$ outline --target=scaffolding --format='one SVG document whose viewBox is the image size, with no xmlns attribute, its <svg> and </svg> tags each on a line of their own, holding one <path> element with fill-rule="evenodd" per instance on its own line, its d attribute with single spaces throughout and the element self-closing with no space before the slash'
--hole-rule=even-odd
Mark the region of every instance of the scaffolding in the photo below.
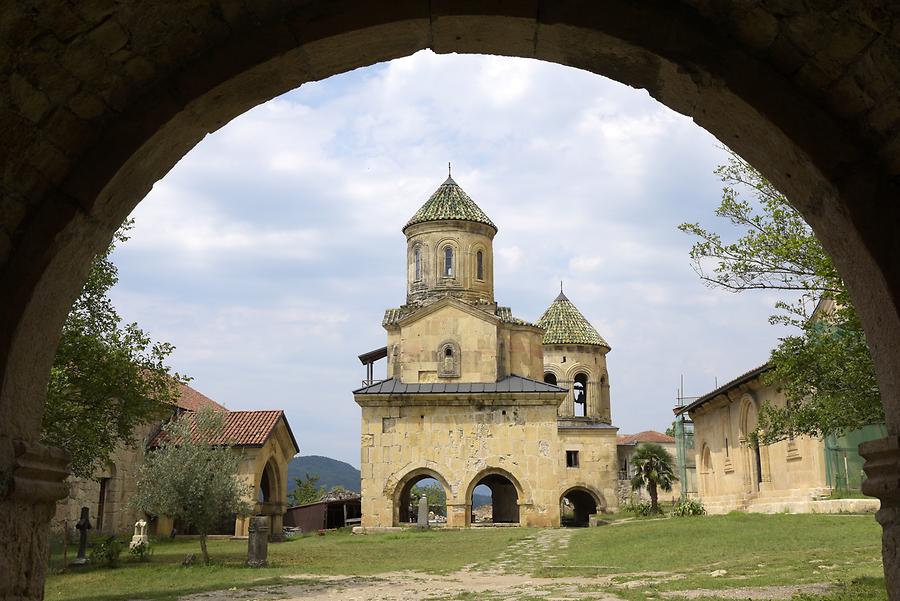
<svg viewBox="0 0 900 601">
<path fill-rule="evenodd" d="M 696 454 L 694 450 L 694 425 L 687 412 L 677 412 L 673 426 L 676 443 L 676 462 L 679 468 L 680 488 L 682 501 L 697 494 Z M 676 407 L 680 409 L 700 397 L 683 397 L 683 378 L 682 383 L 676 394 Z"/>
</svg>

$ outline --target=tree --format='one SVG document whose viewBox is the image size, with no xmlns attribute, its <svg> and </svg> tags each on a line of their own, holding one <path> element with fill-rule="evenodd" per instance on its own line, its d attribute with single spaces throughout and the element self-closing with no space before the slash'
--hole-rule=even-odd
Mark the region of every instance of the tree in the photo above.
<svg viewBox="0 0 900 601">
<path fill-rule="evenodd" d="M 181 519 L 193 526 L 199 533 L 203 563 L 208 564 L 207 538 L 209 531 L 219 523 L 223 515 L 235 514 L 240 517 L 250 515 L 252 486 L 236 477 L 241 458 L 224 439 L 224 414 L 205 408 L 196 413 L 188 413 L 167 423 L 163 429 L 164 435 L 160 446 L 147 454 L 141 467 L 137 483 L 137 490 L 131 502 L 134 507 L 151 515 Z"/>
<path fill-rule="evenodd" d="M 87 282 L 65 321 L 50 376 L 42 428 L 42 440 L 47 444 L 64 448 L 72 454 L 72 470 L 75 475 L 89 478 L 108 461 L 110 455 L 119 444 L 134 444 L 133 433 L 136 426 L 165 416 L 179 393 L 178 383 L 187 380 L 171 370 L 164 362 L 175 348 L 169 343 L 152 343 L 149 336 L 134 323 L 123 325 L 107 293 L 118 282 L 118 271 L 110 258 L 116 244 L 127 240 L 127 233 L 133 222 L 128 220 L 116 233 L 113 241 L 103 254 L 94 258 Z"/>
<path fill-rule="evenodd" d="M 325 492 L 325 488 L 318 484 L 320 479 L 319 475 L 311 475 L 306 473 L 304 478 L 295 478 L 295 487 L 289 496 L 289 501 L 292 506 L 303 505 L 316 502 L 320 500 Z"/>
<path fill-rule="evenodd" d="M 679 226 L 681 230 L 698 238 L 690 252 L 695 271 L 708 285 L 736 292 L 751 290 L 780 290 L 797 293 L 794 301 L 779 301 L 769 322 L 793 327 L 800 332 L 782 338 L 769 359 L 772 369 L 764 375 L 765 382 L 782 388 L 787 400 L 786 406 L 779 407 L 766 400 L 759 414 L 760 442 L 769 443 L 800 434 L 820 437 L 829 434 L 840 434 L 868 424 L 883 422 L 884 415 L 874 369 L 862 327 L 842 278 L 810 228 L 782 194 L 756 170 L 732 152 L 727 164 L 715 170 L 725 184 L 722 201 L 715 213 L 740 230 L 740 238 L 728 243 L 718 234 L 693 223 Z"/>
<path fill-rule="evenodd" d="M 440 513 L 442 516 L 446 503 L 446 494 L 442 486 L 437 483 L 431 483 L 423 486 L 413 486 L 410 491 L 410 502 L 414 507 L 418 507 L 419 499 L 423 496 L 427 497 L 427 502 L 430 508 L 434 508 L 435 513 Z"/>
<path fill-rule="evenodd" d="M 674 462 L 672 457 L 661 445 L 654 443 L 644 443 L 637 447 L 630 461 L 635 468 L 635 474 L 631 480 L 632 489 L 637 490 L 646 486 L 651 502 L 651 513 L 661 513 L 658 502 L 658 489 L 665 491 L 671 491 L 674 483 L 678 480 L 671 466 Z"/>
</svg>

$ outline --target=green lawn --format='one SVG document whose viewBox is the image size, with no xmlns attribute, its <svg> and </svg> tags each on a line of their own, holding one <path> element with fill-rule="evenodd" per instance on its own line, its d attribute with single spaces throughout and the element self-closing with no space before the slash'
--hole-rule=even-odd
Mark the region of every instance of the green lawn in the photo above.
<svg viewBox="0 0 900 601">
<path fill-rule="evenodd" d="M 237 587 L 278 585 L 288 575 L 370 575 L 401 570 L 446 574 L 476 563 L 476 570 L 491 567 L 495 558 L 511 559 L 517 572 L 559 579 L 560 584 L 576 576 L 614 576 L 611 581 L 594 585 L 587 582 L 582 590 L 612 593 L 627 600 L 666 599 L 659 593 L 695 589 L 716 589 L 804 583 L 830 583 L 844 585 L 828 595 L 805 595 L 802 601 L 856 601 L 885 600 L 881 558 L 881 531 L 873 516 L 762 514 L 734 514 L 730 515 L 631 521 L 626 523 L 574 531 L 566 549 L 555 552 L 551 558 L 535 557 L 531 541 L 542 531 L 515 528 L 430 531 L 354 536 L 344 532 L 305 537 L 269 546 L 270 568 L 253 570 L 242 566 L 246 553 L 246 541 L 211 541 L 212 566 L 180 567 L 184 555 L 200 552 L 196 540 L 157 544 L 150 563 L 131 563 L 126 552 L 118 569 L 93 568 L 80 572 L 56 573 L 47 580 L 46 599 L 53 601 L 88 599 L 112 601 L 133 598 L 138 590 L 142 599 L 173 599 L 188 593 Z M 482 593 L 478 599 L 493 598 Z"/>
<path fill-rule="evenodd" d="M 95 567 L 51 575 L 46 582 L 45 599 L 54 601 L 90 599 L 108 601 L 133 598 L 138 590 L 142 599 L 173 599 L 188 593 L 252 584 L 259 585 L 283 582 L 283 576 L 294 574 L 367 575 L 399 570 L 411 570 L 432 573 L 446 573 L 456 571 L 469 563 L 487 561 L 498 555 L 510 544 L 527 536 L 532 530 L 514 528 L 463 531 L 415 531 L 359 536 L 352 535 L 347 531 L 330 533 L 324 536 L 308 535 L 282 543 L 269 545 L 269 568 L 251 569 L 243 566 L 247 551 L 247 541 L 217 540 L 209 541 L 209 551 L 213 565 L 186 567 L 180 565 L 185 556 L 192 553 L 200 554 L 197 540 L 156 543 L 151 561 L 143 563 L 132 562 L 126 548 L 119 568 L 112 569 Z M 50 568 L 61 566 L 61 556 L 54 554 Z"/>
</svg>

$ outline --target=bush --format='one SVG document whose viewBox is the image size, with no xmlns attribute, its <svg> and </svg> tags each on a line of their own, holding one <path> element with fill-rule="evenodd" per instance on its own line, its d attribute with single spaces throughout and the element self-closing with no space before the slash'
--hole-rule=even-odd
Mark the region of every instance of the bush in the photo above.
<svg viewBox="0 0 900 601">
<path fill-rule="evenodd" d="M 652 508 L 650 502 L 629 502 L 624 505 L 623 511 L 639 516 L 650 516 Z"/>
<path fill-rule="evenodd" d="M 149 561 L 152 551 L 149 542 L 142 541 L 130 547 L 130 553 L 135 560 L 142 562 Z"/>
<path fill-rule="evenodd" d="M 673 515 L 679 517 L 698 516 L 705 515 L 706 511 L 701 501 L 694 499 L 685 499 L 680 501 L 674 506 Z"/>
<path fill-rule="evenodd" d="M 91 553 L 91 562 L 97 564 L 112 568 L 117 567 L 119 562 L 119 557 L 123 550 L 123 544 L 113 536 L 101 542 L 96 543 L 93 547 Z"/>
</svg>

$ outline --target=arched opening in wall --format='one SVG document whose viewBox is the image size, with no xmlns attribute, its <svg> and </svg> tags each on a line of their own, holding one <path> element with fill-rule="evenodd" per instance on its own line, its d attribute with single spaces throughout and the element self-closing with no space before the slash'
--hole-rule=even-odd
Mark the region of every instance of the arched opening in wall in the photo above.
<svg viewBox="0 0 900 601">
<path fill-rule="evenodd" d="M 594 493 L 582 487 L 573 487 L 562 494 L 560 501 L 561 526 L 566 527 L 585 527 L 589 526 L 589 516 L 599 513 L 603 508 Z"/>
<path fill-rule="evenodd" d="M 557 385 L 558 380 L 557 379 L 556 375 L 551 372 L 546 372 L 544 375 L 543 381 L 548 384 Z"/>
<path fill-rule="evenodd" d="M 490 473 L 477 481 L 467 505 L 471 508 L 470 523 L 474 525 L 518 524 L 520 520 L 517 489 L 515 485 L 509 478 L 499 473 Z"/>
<path fill-rule="evenodd" d="M 447 495 L 448 491 L 445 484 L 429 471 L 423 471 L 409 476 L 398 485 L 395 495 L 395 526 L 416 525 L 420 523 L 420 509 L 424 507 L 421 499 L 425 499 L 424 505 L 428 507 L 424 518 L 430 526 L 441 526 L 447 522 Z"/>
<path fill-rule="evenodd" d="M 709 496 L 715 495 L 715 483 L 713 465 L 711 456 L 711 452 L 708 446 L 704 443 L 701 452 L 700 479 L 702 486 L 700 493 L 702 497 L 704 495 Z"/>
<path fill-rule="evenodd" d="M 573 393 L 574 417 L 587 417 L 588 384 L 588 376 L 584 373 L 579 373 L 574 377 Z"/>
<path fill-rule="evenodd" d="M 443 276 L 449 278 L 454 277 L 454 255 L 453 248 L 449 245 L 444 247 L 443 252 Z"/>
<path fill-rule="evenodd" d="M 207 132 L 223 123 L 245 108 L 273 96 L 279 86 L 296 85 L 303 76 L 292 73 L 274 82 L 261 85 L 258 90 L 250 90 L 246 80 L 266 81 L 252 68 L 264 64 L 267 59 L 284 54 L 284 49 L 279 47 L 277 55 L 251 58 L 258 64 L 242 63 L 234 69 L 246 69 L 247 72 L 221 72 L 221 82 L 208 82 L 198 88 L 195 96 L 173 103 L 178 109 L 163 108 L 164 101 L 147 103 L 147 114 L 161 113 L 157 121 L 147 120 L 147 127 L 135 128 L 134 138 L 125 138 L 123 147 L 141 149 L 132 156 L 124 152 L 120 162 L 108 160 L 108 168 L 96 169 L 89 159 L 94 148 L 79 148 L 70 155 L 89 157 L 72 165 L 73 169 L 92 174 L 92 181 L 83 181 L 74 176 L 76 186 L 83 195 L 82 201 L 96 213 L 90 214 L 96 233 L 84 226 L 80 215 L 71 218 L 72 223 L 65 222 L 50 205 L 39 205 L 43 201 L 36 194 L 34 218 L 23 219 L 28 229 L 16 230 L 16 236 L 29 241 L 29 248 L 15 255 L 13 266 L 4 273 L 25 274 L 18 280 L 9 282 L 10 299 L 29 299 L 28 306 L 19 307 L 19 300 L 13 301 L 9 327 L 4 331 L 16 333 L 20 340 L 48 340 L 50 345 L 60 320 L 52 318 L 68 299 L 73 298 L 76 285 L 64 278 L 54 281 L 64 267 L 86 265 L 90 254 L 77 246 L 100 245 L 110 232 L 107 224 L 114 223 L 128 212 L 127 204 L 137 202 L 136 195 L 150 188 L 156 178 L 184 154 L 185 149 Z M 771 150 L 773 157 L 766 161 L 767 172 L 775 181 L 786 182 L 791 177 L 800 183 L 794 185 L 794 190 L 806 186 L 809 191 L 832 189 L 832 182 L 839 182 L 842 178 L 828 179 L 829 173 L 820 174 L 819 169 L 825 170 L 825 160 L 820 160 L 813 147 L 821 139 L 817 136 L 809 136 L 809 147 L 802 132 L 790 127 L 779 128 L 779 118 L 785 124 L 784 118 L 777 117 L 775 110 L 755 110 L 761 101 L 763 109 L 771 108 L 771 103 L 752 98 L 753 93 L 746 90 L 753 86 L 733 85 L 733 81 L 747 82 L 739 73 L 729 73 L 729 78 L 721 79 L 715 75 L 705 80 L 716 82 L 710 88 L 701 83 L 712 63 L 727 71 L 728 65 L 719 61 L 719 57 L 727 57 L 727 53 L 715 53 L 717 47 L 732 49 L 731 44 L 711 40 L 713 51 L 709 54 L 718 54 L 717 58 L 706 61 L 701 57 L 679 56 L 679 52 L 668 47 L 665 41 L 660 42 L 655 51 L 643 49 L 641 39 L 623 39 L 612 35 L 614 47 L 611 49 L 599 40 L 595 48 L 604 48 L 624 59 L 620 62 L 610 60 L 607 54 L 596 54 L 590 42 L 605 35 L 603 23 L 592 14 L 586 22 L 577 26 L 583 27 L 588 43 L 572 45 L 567 54 L 560 53 L 556 47 L 543 48 L 545 55 L 571 57 L 572 64 L 581 64 L 600 73 L 613 71 L 614 75 L 635 85 L 647 85 L 645 81 L 654 81 L 651 92 L 660 97 L 669 105 L 693 112 L 693 107 L 702 107 L 702 117 L 698 116 L 698 121 L 703 122 L 723 140 L 737 142 L 746 150 L 758 143 L 757 158 Z M 352 28 L 341 29 L 339 24 L 333 35 L 335 40 L 327 39 L 325 43 L 335 42 L 345 51 L 335 54 L 334 62 L 321 67 L 323 75 L 348 70 L 361 65 L 411 52 L 429 42 L 392 46 L 401 36 L 384 35 L 385 46 L 374 39 L 365 22 L 360 25 L 353 23 L 353 35 L 360 31 L 360 37 L 367 41 L 341 45 L 342 37 Z M 2 357 L 11 359 L 3 367 L 11 366 L 9 373 L 5 373 L 3 391 L 10 391 L 29 404 L 40 403 L 40 378 L 33 378 L 34 372 L 20 367 L 26 363 L 21 357 L 42 355 L 29 348 L 26 355 L 22 350 L 22 343 L 10 337 Z M 865 273 L 880 274 L 876 263 L 878 259 L 876 250 L 864 253 L 863 246 L 869 238 L 877 242 L 875 233 L 860 234 L 836 217 L 847 207 L 840 198 L 834 198 L 833 208 L 827 203 L 816 204 L 821 208 L 820 224 L 832 219 L 840 221 L 845 232 L 858 233 L 859 242 L 852 236 L 847 236 L 846 265 L 861 263 L 872 268 Z M 203 97 L 217 83 L 227 90 L 236 90 L 223 94 L 227 102 L 216 103 L 223 108 L 210 108 L 210 114 L 198 119 L 192 109 L 185 109 L 181 114 L 169 111 L 180 110 L 191 100 L 202 106 L 213 94 Z M 780 86 L 778 90 L 766 90 L 770 97 L 784 91 L 786 99 L 803 101 L 808 97 L 803 90 L 785 89 L 780 77 L 776 83 Z M 196 69 L 201 68 L 209 57 L 199 50 L 197 54 L 202 59 L 195 62 L 185 62 L 181 73 L 184 80 L 190 80 Z M 681 33 L 685 31 L 704 31 L 700 24 L 694 24 L 701 17 L 692 14 L 688 19 L 672 21 Z M 768 73 L 771 68 L 764 64 L 758 65 L 753 54 L 739 51 L 732 53 L 753 68 L 760 66 L 760 73 Z M 160 90 L 171 84 L 164 64 L 159 66 Z M 886 303 L 884 324 L 896 322 L 893 305 Z M 500 49 L 485 45 L 485 51 L 516 53 L 515 47 L 504 43 Z M 34 326 L 33 315 L 49 314 L 48 325 Z M 466 45 L 472 41 L 468 38 L 457 45 L 449 39 L 447 49 L 472 49 Z M 131 113 L 122 111 L 136 122 L 142 122 L 144 114 L 136 107 Z M 826 112 L 820 121 L 809 120 L 822 129 L 821 123 L 830 125 L 832 119 Z M 35 432 L 26 430 L 27 423 L 18 421 L 11 432 Z M 692 63 L 692 69 L 674 68 L 681 59 Z M 100 195 L 101 190 L 105 191 L 104 197 L 110 200 L 106 203 L 92 204 Z M 841 228 L 833 228 L 832 241 L 842 237 Z M 140 98 L 154 98 L 154 89 L 147 93 L 142 88 Z M 486 35 L 479 39 L 494 41 L 503 37 Z M 769 135 L 777 142 L 767 144 L 759 143 Z M 666 18 L 667 13 L 650 14 L 652 19 Z M 859 161 L 863 166 L 865 175 L 869 173 L 865 158 Z M 45 231 L 47 240 L 30 235 Z M 4 408 L 12 406 L 7 396 L 3 396 Z M 619 27 L 618 36 L 633 35 Z M 29 377 L 39 381 L 33 386 L 26 383 Z M 864 152 L 858 156 L 876 156 L 876 152 Z M 130 99 L 126 90 L 122 95 L 125 103 Z M 89 139 L 105 140 L 105 136 L 97 135 Z M 889 373 L 890 362 L 880 372 Z M 455 16 L 441 16 L 452 23 Z M 51 240 L 70 241 L 65 244 L 57 244 Z M 109 121 L 117 125 L 123 124 L 110 117 Z M 202 41 L 205 36 L 202 30 L 197 38 Z M 817 158 L 815 163 L 807 157 L 811 154 Z M 846 134 L 854 142 L 853 132 Z M 649 26 L 640 31 L 654 31 Z M 216 86 L 214 94 L 220 94 L 220 89 Z M 41 261 L 32 260 L 38 256 L 43 257 Z M 821 132 L 821 136 L 828 137 L 828 132 Z M 834 120 L 843 127 L 844 121 Z M 639 56 L 642 60 L 628 61 Z M 24 267 L 33 262 L 34 268 Z M 104 119 L 97 119 L 97 123 L 104 123 Z M 823 184 L 819 186 L 810 185 L 817 182 Z M 111 126 L 110 131 L 120 131 Z M 872 298 L 881 299 L 877 293 Z M 799 157 L 792 160 L 790 154 Z M 685 93 L 677 90 L 691 90 Z M 879 279 L 873 274 L 873 281 Z M 190 113 L 190 119 L 184 119 Z"/>
<path fill-rule="evenodd" d="M 476 279 L 480 281 L 484 281 L 484 258 L 483 251 L 479 250 L 476 254 Z"/>
</svg>

